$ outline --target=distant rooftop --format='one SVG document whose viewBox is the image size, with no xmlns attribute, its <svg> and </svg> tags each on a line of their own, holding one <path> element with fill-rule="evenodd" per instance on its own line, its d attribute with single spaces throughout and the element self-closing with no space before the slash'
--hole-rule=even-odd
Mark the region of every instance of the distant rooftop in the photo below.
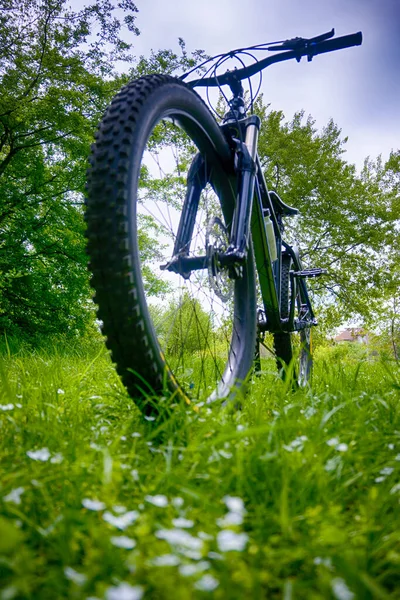
<svg viewBox="0 0 400 600">
<path fill-rule="evenodd" d="M 344 341 L 365 343 L 367 340 L 367 334 L 363 329 L 358 327 L 352 328 L 347 328 L 338 334 L 334 339 L 337 342 L 342 342 Z"/>
</svg>

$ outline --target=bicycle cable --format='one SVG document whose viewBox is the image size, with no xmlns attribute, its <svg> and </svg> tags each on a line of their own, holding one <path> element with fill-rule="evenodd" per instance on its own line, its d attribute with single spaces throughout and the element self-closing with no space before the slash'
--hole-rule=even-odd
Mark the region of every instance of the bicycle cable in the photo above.
<svg viewBox="0 0 400 600">
<path fill-rule="evenodd" d="M 225 53 L 218 54 L 212 57 L 208 58 L 200 64 L 195 66 L 191 69 L 180 76 L 179 79 L 183 80 L 197 70 L 201 69 L 205 65 L 210 62 L 216 59 L 226 57 L 233 57 L 233 55 L 239 52 L 254 50 L 266 50 L 268 46 L 272 46 L 276 44 L 282 44 L 286 40 L 279 40 L 281 41 L 267 42 L 261 44 L 240 48 L 235 49 Z M 208 72 L 213 68 L 211 67 L 201 78 L 201 79 L 205 77 Z"/>
<path fill-rule="evenodd" d="M 209 59 L 191 70 L 180 77 L 180 80 L 184 78 L 195 70 L 201 68 L 209 61 L 216 60 L 208 69 L 204 70 L 200 80 L 210 76 L 215 79 L 220 94 L 229 107 L 231 102 L 225 93 L 221 85 L 218 84 L 218 77 L 217 70 L 230 59 L 237 60 L 242 68 L 247 67 L 240 55 L 249 56 L 255 63 L 259 62 L 256 56 L 249 52 L 250 49 L 261 50 L 266 50 L 260 45 L 256 47 L 251 47 L 244 49 L 237 49 L 224 54 L 218 55 Z M 253 86 L 251 81 L 251 77 L 247 77 L 250 99 L 248 103 L 244 104 L 244 112 L 250 111 L 252 115 L 255 101 L 260 91 L 262 83 L 262 73 L 260 70 L 258 84 L 255 94 L 253 91 Z M 225 116 L 222 116 L 214 106 L 210 96 L 209 88 L 207 86 L 206 93 L 207 103 L 212 111 L 221 122 Z M 237 115 L 233 113 L 237 125 L 240 142 L 243 143 L 242 135 Z M 280 42 L 271 42 L 263 46 L 279 43 Z"/>
</svg>

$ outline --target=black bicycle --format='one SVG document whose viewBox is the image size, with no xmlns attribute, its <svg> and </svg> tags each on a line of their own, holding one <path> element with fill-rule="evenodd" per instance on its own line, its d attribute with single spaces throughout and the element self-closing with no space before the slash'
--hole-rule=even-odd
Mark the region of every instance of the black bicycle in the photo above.
<svg viewBox="0 0 400 600">
<path fill-rule="evenodd" d="M 283 219 L 299 213 L 267 188 L 256 149 L 261 120 L 252 112 L 254 98 L 250 78 L 273 63 L 307 56 L 309 62 L 315 55 L 362 44 L 362 33 L 332 39 L 335 30 L 311 39 L 300 38 L 234 50 L 213 58 L 196 67 L 201 77 L 186 84 L 182 81 L 196 69 L 177 79 L 166 75 L 149 75 L 130 82 L 115 96 L 99 127 L 90 159 L 86 218 L 89 254 L 98 311 L 118 372 L 131 395 L 145 412 L 157 410 L 157 398 L 167 395 L 198 403 L 233 396 L 241 390 L 253 368 L 260 371 L 266 359 L 258 349 L 266 334 L 273 340 L 275 359 L 282 373 L 306 384 L 311 372 L 310 330 L 316 323 L 305 279 L 321 275 L 322 269 L 303 269 L 298 251 L 283 239 Z M 202 87 L 224 90 L 227 85 L 233 95 L 219 124 L 193 87 Z M 246 66 L 242 58 L 265 50 L 278 52 Z M 230 58 L 238 58 L 240 68 L 219 74 L 218 69 Z M 250 95 L 244 93 L 242 80 L 250 80 Z"/>
</svg>

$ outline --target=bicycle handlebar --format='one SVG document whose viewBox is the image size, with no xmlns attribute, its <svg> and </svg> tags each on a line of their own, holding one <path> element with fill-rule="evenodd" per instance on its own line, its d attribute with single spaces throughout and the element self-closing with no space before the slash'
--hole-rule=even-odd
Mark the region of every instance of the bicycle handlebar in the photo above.
<svg viewBox="0 0 400 600">
<path fill-rule="evenodd" d="M 293 59 L 300 61 L 302 56 L 307 56 L 309 61 L 316 55 L 355 46 L 362 44 L 362 31 L 344 36 L 319 42 L 309 42 L 305 41 L 304 47 L 300 47 L 295 49 L 282 52 L 273 56 L 268 57 L 250 66 L 232 71 L 228 71 L 220 76 L 198 79 L 187 82 L 190 87 L 218 87 L 222 85 L 226 85 L 246 79 L 256 74 L 268 66 L 275 63 Z"/>
</svg>

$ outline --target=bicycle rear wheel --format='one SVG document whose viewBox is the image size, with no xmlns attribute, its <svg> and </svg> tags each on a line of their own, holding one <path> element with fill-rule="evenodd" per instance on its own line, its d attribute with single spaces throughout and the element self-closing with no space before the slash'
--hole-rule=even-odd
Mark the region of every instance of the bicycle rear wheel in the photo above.
<svg viewBox="0 0 400 600">
<path fill-rule="evenodd" d="M 199 96 L 182 82 L 169 76 L 151 75 L 131 82 L 115 97 L 101 122 L 91 154 L 86 211 L 88 248 L 99 317 L 119 373 L 130 394 L 144 412 L 157 411 L 157 398 L 167 391 L 175 397 L 205 401 L 228 396 L 241 388 L 251 366 L 256 327 L 254 262 L 251 251 L 240 278 L 233 280 L 218 261 L 218 254 L 226 250 L 235 198 L 235 177 L 233 173 L 231 151 L 214 118 Z M 193 219 L 191 240 L 185 250 L 187 256 L 204 256 L 204 268 L 193 270 L 190 276 L 164 268 L 171 261 L 177 236 L 184 220 Z M 189 175 L 202 181 L 197 201 L 187 191 L 186 174 L 189 168 Z M 196 172 L 194 158 L 198 152 L 201 158 L 196 160 L 203 167 Z"/>
<path fill-rule="evenodd" d="M 306 328 L 297 333 L 280 333 L 274 334 L 274 347 L 278 370 L 282 371 L 284 380 L 290 373 L 292 380 L 302 387 L 306 385 L 310 381 L 312 372 L 311 335 L 311 328 Z M 290 255 L 284 254 L 282 258 L 281 291 L 281 318 L 288 318 L 289 316 L 291 293 L 290 272 L 293 268 L 293 262 Z M 304 319 L 302 312 L 305 305 L 303 301 L 300 289 L 298 287 L 295 299 L 295 317 Z"/>
</svg>

